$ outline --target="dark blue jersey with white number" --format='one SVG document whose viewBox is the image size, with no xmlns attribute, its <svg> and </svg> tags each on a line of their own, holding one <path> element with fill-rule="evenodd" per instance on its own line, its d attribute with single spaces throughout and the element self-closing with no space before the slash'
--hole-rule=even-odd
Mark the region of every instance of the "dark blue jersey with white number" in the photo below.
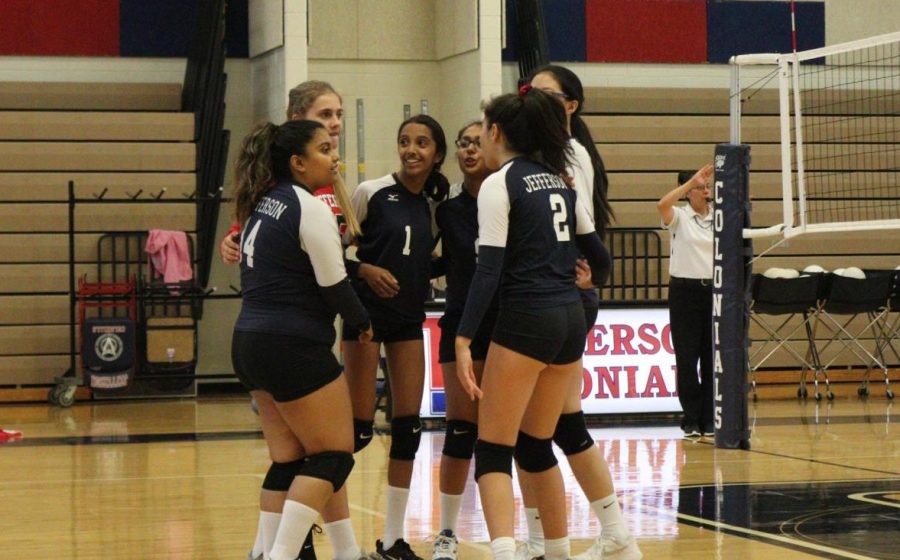
<svg viewBox="0 0 900 560">
<path fill-rule="evenodd" d="M 323 299 L 321 289 L 335 286 L 346 278 L 338 227 L 331 209 L 303 187 L 284 182 L 276 185 L 259 201 L 241 230 L 241 273 L 242 307 L 234 330 L 294 335 L 318 343 L 332 344 L 335 338 L 334 323 L 336 310 Z"/>
<path fill-rule="evenodd" d="M 445 316 L 457 318 L 462 315 L 471 282 L 476 269 L 478 234 L 478 211 L 477 200 L 463 188 L 460 194 L 441 203 L 437 208 L 435 215 L 436 224 L 440 230 L 442 251 L 442 258 L 446 272 L 446 299 Z"/>
<path fill-rule="evenodd" d="M 565 184 L 561 178 L 543 166 L 520 156 L 512 160 L 484 181 L 478 197 L 480 237 L 478 245 L 505 249 L 500 290 L 500 307 L 525 305 L 535 308 L 555 306 L 579 301 L 579 295 L 575 285 L 575 266 L 579 253 L 575 243 L 576 233 L 585 233 L 593 230 L 593 226 L 583 206 L 576 203 L 576 191 Z"/>
<path fill-rule="evenodd" d="M 431 208 L 424 194 L 413 194 L 401 184 L 395 175 L 388 175 L 378 179 L 361 183 L 352 195 L 352 206 L 357 215 L 363 234 L 358 238 L 357 257 L 359 261 L 387 269 L 397 280 L 400 286 L 398 294 L 391 298 L 379 298 L 363 280 L 354 279 L 354 285 L 361 299 L 371 314 L 395 322 L 424 322 L 424 305 L 429 293 L 430 281 L 431 254 L 434 246 L 432 231 Z"/>
</svg>

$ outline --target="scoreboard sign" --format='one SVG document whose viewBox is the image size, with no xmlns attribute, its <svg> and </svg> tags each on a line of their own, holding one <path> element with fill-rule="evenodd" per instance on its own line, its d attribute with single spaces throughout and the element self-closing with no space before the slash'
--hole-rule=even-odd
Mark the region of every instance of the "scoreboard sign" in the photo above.
<svg viewBox="0 0 900 560">
<path fill-rule="evenodd" d="M 613 414 L 673 412 L 681 412 L 677 396 L 675 360 L 671 339 L 668 312 L 667 308 L 641 308 L 613 309 L 600 309 L 596 323 L 586 337 L 585 351 L 582 367 L 583 384 L 582 395 L 583 409 L 586 414 Z M 440 338 L 439 313 L 428 313 L 423 329 L 426 354 L 425 390 L 420 413 L 422 417 L 441 417 L 445 415 L 444 381 L 438 358 L 438 345 Z"/>
</svg>

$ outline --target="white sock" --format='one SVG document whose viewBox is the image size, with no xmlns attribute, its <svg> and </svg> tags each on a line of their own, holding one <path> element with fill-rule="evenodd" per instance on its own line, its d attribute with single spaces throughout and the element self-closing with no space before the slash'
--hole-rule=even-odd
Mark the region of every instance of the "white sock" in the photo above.
<svg viewBox="0 0 900 560">
<path fill-rule="evenodd" d="M 568 536 L 557 539 L 549 539 L 544 542 L 544 558 L 547 560 L 568 560 L 570 553 L 570 542 Z"/>
<path fill-rule="evenodd" d="M 538 508 L 531 508 L 525 507 L 525 513 L 528 531 L 528 541 L 529 549 L 533 552 L 543 552 L 545 544 L 540 515 Z"/>
<path fill-rule="evenodd" d="M 615 537 L 620 540 L 629 537 L 629 532 L 625 522 L 615 493 L 590 503 L 591 508 L 598 518 L 601 524 L 601 534 Z"/>
<path fill-rule="evenodd" d="M 258 522 L 258 527 L 256 536 L 255 541 L 251 550 L 251 557 L 255 558 L 259 556 L 264 553 L 263 544 L 263 513 L 266 513 L 261 511 Z"/>
<path fill-rule="evenodd" d="M 404 538 L 405 515 L 407 507 L 410 489 L 388 486 L 387 493 L 387 504 L 384 531 L 383 545 L 385 549 L 389 548 L 399 539 Z"/>
<path fill-rule="evenodd" d="M 456 530 L 457 522 L 463 496 L 462 494 L 446 494 L 440 491 L 440 531 L 449 530 L 456 534 Z"/>
<path fill-rule="evenodd" d="M 490 546 L 492 554 L 492 558 L 495 560 L 515 560 L 516 545 L 514 537 L 501 537 L 491 541 Z"/>
<path fill-rule="evenodd" d="M 285 500 L 281 521 L 279 525 L 278 532 L 269 557 L 272 560 L 292 560 L 296 559 L 311 527 L 318 517 L 318 512 L 302 503 L 291 500 Z"/>
<path fill-rule="evenodd" d="M 261 552 L 263 553 L 264 559 L 268 559 L 275 541 L 282 514 L 273 512 L 260 511 L 259 529 L 261 540 Z"/>
<path fill-rule="evenodd" d="M 342 520 L 326 523 L 322 526 L 333 548 L 333 555 L 335 560 L 356 560 L 361 554 L 361 550 L 356 539 L 350 517 Z"/>
</svg>

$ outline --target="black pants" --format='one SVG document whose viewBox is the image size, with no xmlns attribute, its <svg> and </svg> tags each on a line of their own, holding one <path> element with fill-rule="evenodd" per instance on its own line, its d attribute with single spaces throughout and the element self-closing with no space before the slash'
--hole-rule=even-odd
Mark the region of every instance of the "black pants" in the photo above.
<svg viewBox="0 0 900 560">
<path fill-rule="evenodd" d="M 712 348 L 712 285 L 701 285 L 700 281 L 672 278 L 669 287 L 669 302 L 671 333 L 676 357 L 677 377 L 677 386 L 680 403 L 684 412 L 682 427 L 689 425 L 704 428 L 712 428 L 714 421 L 714 410 Z"/>
</svg>

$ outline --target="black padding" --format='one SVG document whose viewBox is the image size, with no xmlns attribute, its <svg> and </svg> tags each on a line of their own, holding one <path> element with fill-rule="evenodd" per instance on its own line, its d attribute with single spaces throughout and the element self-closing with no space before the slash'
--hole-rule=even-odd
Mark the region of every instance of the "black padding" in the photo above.
<svg viewBox="0 0 900 560">
<path fill-rule="evenodd" d="M 574 413 L 562 414 L 559 419 L 553 438 L 553 440 L 567 456 L 576 454 L 590 448 L 594 445 L 594 441 L 587 429 L 583 411 L 579 411 Z"/>
<path fill-rule="evenodd" d="M 478 428 L 477 424 L 471 422 L 458 420 L 449 420 L 447 423 L 445 439 L 443 449 L 443 454 L 453 458 L 464 459 L 471 459 L 474 452 L 475 443 L 477 439 Z"/>
<path fill-rule="evenodd" d="M 489 473 L 497 472 L 506 474 L 511 477 L 512 475 L 512 462 L 515 451 L 514 447 L 484 441 L 479 439 L 476 443 L 475 450 L 475 477 L 476 481 L 482 476 Z"/>
<path fill-rule="evenodd" d="M 518 437 L 515 448 L 515 459 L 520 468 L 525 471 L 531 473 L 538 473 L 543 472 L 559 464 L 552 450 L 552 439 L 539 439 L 520 431 Z"/>
<path fill-rule="evenodd" d="M 321 479 L 332 483 L 335 493 L 343 486 L 353 467 L 354 461 L 352 453 L 335 451 L 329 451 L 312 455 L 306 458 L 301 467 L 297 470 L 296 475 Z"/>
<path fill-rule="evenodd" d="M 413 461 L 420 443 L 421 437 L 422 425 L 419 416 L 405 416 L 401 417 L 393 418 L 391 422 L 391 446 L 389 455 L 391 459 Z"/>
<path fill-rule="evenodd" d="M 296 474 L 297 470 L 303 463 L 304 459 L 285 463 L 273 462 L 268 471 L 262 485 L 262 489 L 278 492 L 286 492 L 290 487 Z"/>
<path fill-rule="evenodd" d="M 374 433 L 374 420 L 363 420 L 355 418 L 353 419 L 354 429 L 354 454 L 365 448 L 372 441 Z"/>
</svg>

